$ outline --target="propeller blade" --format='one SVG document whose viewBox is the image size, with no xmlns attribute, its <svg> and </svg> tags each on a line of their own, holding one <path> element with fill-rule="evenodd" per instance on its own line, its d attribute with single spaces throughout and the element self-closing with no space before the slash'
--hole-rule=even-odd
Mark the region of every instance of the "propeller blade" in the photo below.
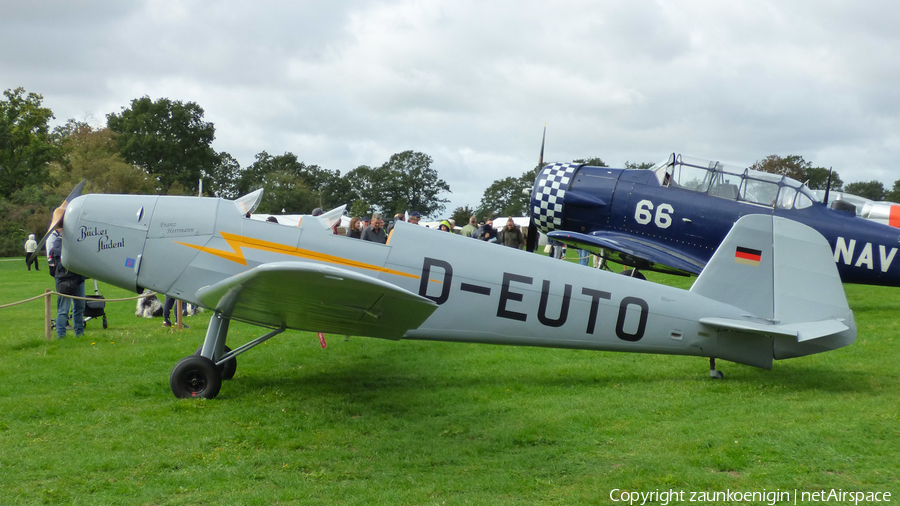
<svg viewBox="0 0 900 506">
<path fill-rule="evenodd" d="M 68 197 L 64 200 L 60 206 L 54 210 L 50 225 L 45 235 L 38 243 L 39 247 L 33 252 L 29 258 L 29 261 L 33 260 L 37 255 L 40 249 L 40 245 L 45 243 L 46 240 L 56 228 L 62 225 L 64 214 L 69 202 L 80 196 L 87 180 L 82 180 L 70 193 Z"/>
<path fill-rule="evenodd" d="M 545 143 L 546 131 L 546 121 L 545 124 L 542 137 L 542 141 L 539 159 L 538 170 L 542 169 Z"/>
<path fill-rule="evenodd" d="M 531 210 L 531 203 L 529 199 L 528 208 L 529 222 L 527 231 L 526 242 L 526 251 L 533 252 L 536 248 L 538 237 L 538 230 L 533 218 L 533 214 Z M 542 167 L 546 134 L 546 121 L 545 123 L 542 138 L 542 140 L 538 166 L 536 170 L 540 171 Z"/>
</svg>

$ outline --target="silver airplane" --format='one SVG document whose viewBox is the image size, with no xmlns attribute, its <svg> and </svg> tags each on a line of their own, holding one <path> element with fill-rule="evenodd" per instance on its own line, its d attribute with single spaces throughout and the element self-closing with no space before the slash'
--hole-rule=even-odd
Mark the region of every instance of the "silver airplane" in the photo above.
<svg viewBox="0 0 900 506">
<path fill-rule="evenodd" d="M 689 291 L 681 290 L 400 222 L 384 245 L 335 235 L 328 220 L 303 215 L 296 227 L 246 218 L 261 198 L 261 190 L 236 201 L 196 197 L 87 194 L 70 196 L 50 227 L 63 226 L 62 264 L 71 270 L 140 293 L 145 287 L 214 311 L 201 349 L 176 364 L 169 379 L 174 396 L 213 398 L 219 393 L 223 380 L 234 377 L 237 355 L 288 329 L 399 340 L 412 339 L 699 356 L 710 358 L 710 376 L 723 377 L 714 365 L 717 358 L 770 370 L 774 360 L 803 356 L 847 346 L 855 341 L 856 329 L 828 243 L 813 228 L 771 215 L 748 215 L 738 221 Z M 272 330 L 232 350 L 225 343 L 231 320 L 246 322 Z"/>
</svg>

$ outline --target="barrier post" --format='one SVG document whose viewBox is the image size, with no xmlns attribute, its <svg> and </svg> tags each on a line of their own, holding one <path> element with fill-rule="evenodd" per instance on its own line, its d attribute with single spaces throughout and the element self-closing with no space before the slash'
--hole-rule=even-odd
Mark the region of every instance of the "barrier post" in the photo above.
<svg viewBox="0 0 900 506">
<path fill-rule="evenodd" d="M 49 342 L 51 339 L 51 325 L 50 321 L 51 313 L 51 289 L 45 289 L 45 332 L 46 338 Z"/>
<path fill-rule="evenodd" d="M 182 314 L 183 308 L 183 302 L 180 300 L 176 300 L 175 306 L 176 314 L 177 330 L 183 330 L 183 318 Z"/>
</svg>

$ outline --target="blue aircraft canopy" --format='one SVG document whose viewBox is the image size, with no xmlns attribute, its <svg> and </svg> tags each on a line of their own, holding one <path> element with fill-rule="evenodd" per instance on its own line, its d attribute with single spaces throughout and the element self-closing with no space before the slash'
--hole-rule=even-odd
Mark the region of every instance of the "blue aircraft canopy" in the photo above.
<svg viewBox="0 0 900 506">
<path fill-rule="evenodd" d="M 806 208 L 811 206 L 813 202 L 818 200 L 805 185 L 788 177 L 724 164 L 720 162 L 688 157 L 672 153 L 667 160 L 658 163 L 651 168 L 661 186 L 670 186 L 703 193 L 716 197 L 769 207 L 776 207 L 780 209 Z"/>
</svg>

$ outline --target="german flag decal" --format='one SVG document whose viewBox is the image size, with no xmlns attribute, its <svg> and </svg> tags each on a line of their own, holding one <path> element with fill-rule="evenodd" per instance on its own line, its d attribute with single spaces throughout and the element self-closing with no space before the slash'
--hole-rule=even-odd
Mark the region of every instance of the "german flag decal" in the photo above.
<svg viewBox="0 0 900 506">
<path fill-rule="evenodd" d="M 735 258 L 735 262 L 753 266 L 759 266 L 761 259 L 761 252 L 762 251 L 738 246 L 736 249 Z"/>
</svg>

